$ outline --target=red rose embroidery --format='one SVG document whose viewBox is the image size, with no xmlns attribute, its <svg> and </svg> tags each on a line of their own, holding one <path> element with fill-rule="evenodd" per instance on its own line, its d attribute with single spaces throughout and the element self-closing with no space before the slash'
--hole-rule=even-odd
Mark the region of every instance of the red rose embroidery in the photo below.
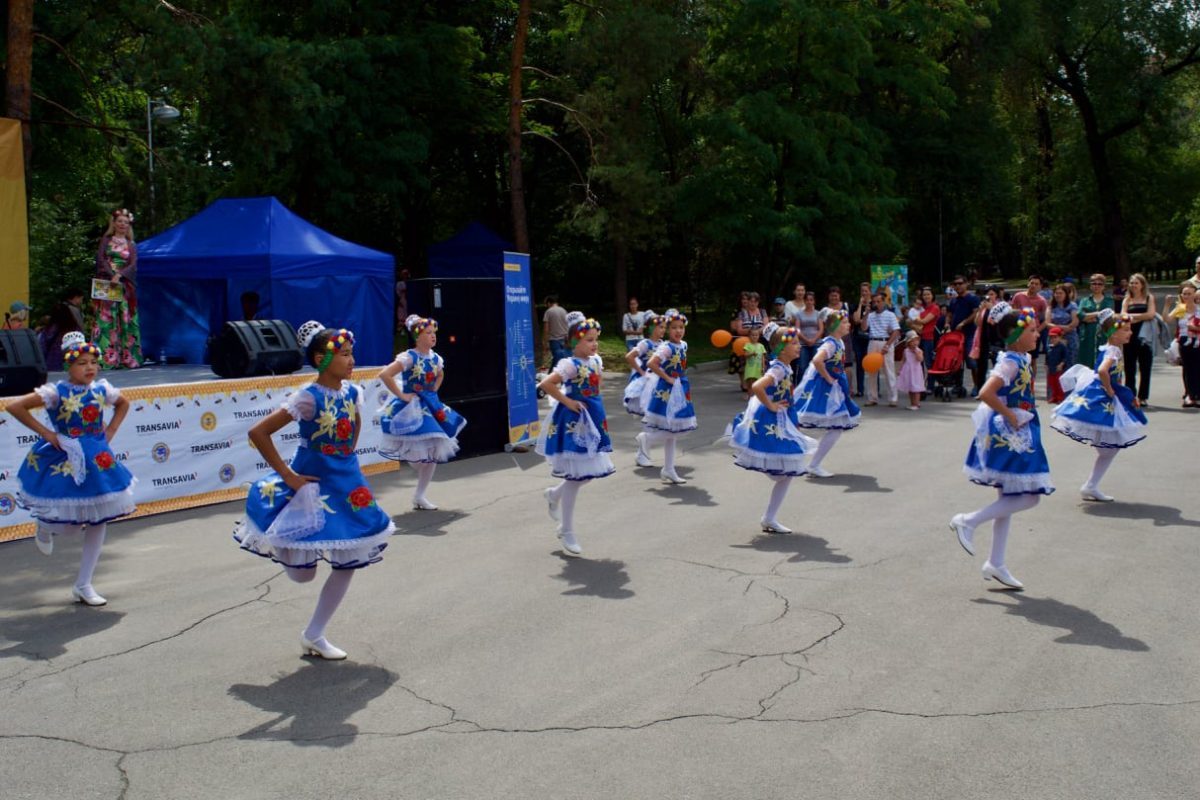
<svg viewBox="0 0 1200 800">
<path fill-rule="evenodd" d="M 606 419 L 602 421 L 602 427 L 605 432 L 609 431 L 608 430 L 608 426 L 607 419 Z"/>
<path fill-rule="evenodd" d="M 591 372 L 588 377 L 588 382 L 593 386 L 598 386 L 600 382 L 600 375 L 595 372 Z"/>
<path fill-rule="evenodd" d="M 374 505 L 374 499 L 368 487 L 364 486 L 354 489 L 349 495 L 348 500 L 353 510 L 357 511 Z"/>
<path fill-rule="evenodd" d="M 94 423 L 100 418 L 100 410 L 98 406 L 90 405 L 84 407 L 81 411 L 81 416 L 84 421 L 88 423 Z"/>
<path fill-rule="evenodd" d="M 351 421 L 347 418 L 342 418 L 337 421 L 336 428 L 336 436 L 340 439 L 347 439 L 351 437 L 353 433 L 353 427 Z"/>
<path fill-rule="evenodd" d="M 68 429 L 68 434 L 72 437 L 77 437 L 81 436 L 83 432 L 81 428 L 76 427 L 72 427 Z"/>
<path fill-rule="evenodd" d="M 440 423 L 445 422 L 447 418 L 447 414 L 445 409 L 438 409 L 434 414 L 434 418 Z"/>
<path fill-rule="evenodd" d="M 685 392 L 685 399 L 689 402 L 691 402 L 691 398 L 690 391 L 686 391 L 688 392 Z"/>
<path fill-rule="evenodd" d="M 687 366 L 687 362 L 686 359 L 682 359 L 680 367 L 681 371 L 686 370 Z"/>
<path fill-rule="evenodd" d="M 320 449 L 322 454 L 327 455 L 332 455 L 336 454 L 337 450 L 332 444 L 322 444 Z"/>
<path fill-rule="evenodd" d="M 435 382 L 436 376 L 434 372 L 430 371 L 425 373 L 424 379 L 427 384 L 431 384 Z"/>
<path fill-rule="evenodd" d="M 102 451 L 94 457 L 94 464 L 102 470 L 107 470 L 114 466 L 114 459 L 111 453 L 106 451 Z"/>
</svg>

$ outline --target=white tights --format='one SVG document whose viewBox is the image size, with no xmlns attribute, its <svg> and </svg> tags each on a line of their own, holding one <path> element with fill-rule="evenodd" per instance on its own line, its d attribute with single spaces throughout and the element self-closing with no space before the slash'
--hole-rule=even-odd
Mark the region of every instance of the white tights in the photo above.
<svg viewBox="0 0 1200 800">
<path fill-rule="evenodd" d="M 809 468 L 819 468 L 824 458 L 837 442 L 843 431 L 840 429 L 829 429 L 822 438 L 809 464 Z"/>
<path fill-rule="evenodd" d="M 998 500 L 976 511 L 964 515 L 964 522 L 974 529 L 987 520 L 993 520 L 993 534 L 991 554 L 989 560 L 993 567 L 1001 567 L 1005 565 L 1005 555 L 1012 514 L 1031 509 L 1037 505 L 1040 499 L 1040 494 L 1003 495 L 998 491 Z"/>
<path fill-rule="evenodd" d="M 582 487 L 584 481 L 576 481 L 564 480 L 551 490 L 554 498 L 559 504 L 561 519 L 561 531 L 566 532 L 574 532 L 573 521 L 573 516 L 578 493 Z"/>
<path fill-rule="evenodd" d="M 310 641 L 316 641 L 323 636 L 326 627 L 344 598 L 354 574 L 354 569 L 333 569 L 320 592 L 317 605 L 303 636 Z M 285 572 L 291 580 L 301 583 L 311 582 L 316 576 L 316 567 L 307 568 L 285 567 Z"/>
<path fill-rule="evenodd" d="M 414 496 L 414 500 L 427 500 L 425 494 L 432 479 L 437 464 L 433 462 L 423 462 L 419 463 L 414 463 L 413 466 L 417 474 L 417 483 Z"/>
<path fill-rule="evenodd" d="M 664 462 L 663 471 L 672 475 L 675 473 L 676 436 L 672 434 L 666 434 L 662 436 L 664 453 Z"/>
<path fill-rule="evenodd" d="M 89 586 L 93 579 L 94 572 L 98 563 L 106 535 L 107 523 L 101 523 L 87 526 L 61 523 L 40 523 L 42 530 L 51 535 L 60 535 L 82 533 L 82 549 L 79 570 L 75 585 L 79 587 Z"/>
<path fill-rule="evenodd" d="M 774 482 L 768 505 L 764 514 L 764 519 L 773 522 L 777 522 L 776 516 L 781 508 L 792 481 L 792 476 L 770 476 Z"/>
<path fill-rule="evenodd" d="M 1083 488 L 1090 489 L 1098 490 L 1100 482 L 1116 457 L 1120 450 L 1115 448 L 1096 448 L 1096 459 L 1090 476 Z"/>
</svg>

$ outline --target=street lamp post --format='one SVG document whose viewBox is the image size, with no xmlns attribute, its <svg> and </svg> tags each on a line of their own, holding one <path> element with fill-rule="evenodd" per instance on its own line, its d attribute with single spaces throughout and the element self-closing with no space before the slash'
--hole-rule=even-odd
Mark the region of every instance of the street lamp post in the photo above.
<svg viewBox="0 0 1200 800">
<path fill-rule="evenodd" d="M 149 174 L 150 226 L 152 232 L 155 228 L 155 188 L 153 132 L 153 124 L 155 120 L 166 121 L 177 119 L 180 115 L 180 111 L 163 100 L 153 100 L 148 97 L 146 106 L 147 122 L 147 137 Z"/>
</svg>

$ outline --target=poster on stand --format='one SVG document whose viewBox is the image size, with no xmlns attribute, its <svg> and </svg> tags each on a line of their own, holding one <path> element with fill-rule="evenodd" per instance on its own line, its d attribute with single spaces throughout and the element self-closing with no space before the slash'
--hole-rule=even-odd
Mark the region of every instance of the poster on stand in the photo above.
<svg viewBox="0 0 1200 800">
<path fill-rule="evenodd" d="M 509 447 L 532 445 L 537 439 L 540 427 L 536 379 L 536 363 L 534 354 L 533 305 L 530 276 L 530 258 L 528 254 L 503 252 L 503 276 L 504 280 L 509 434 Z"/>
<path fill-rule="evenodd" d="M 903 264 L 883 265 L 873 263 L 870 267 L 870 280 L 873 292 L 884 292 L 888 299 L 888 303 L 898 315 L 901 309 L 909 305 L 908 286 L 908 266 Z"/>
</svg>

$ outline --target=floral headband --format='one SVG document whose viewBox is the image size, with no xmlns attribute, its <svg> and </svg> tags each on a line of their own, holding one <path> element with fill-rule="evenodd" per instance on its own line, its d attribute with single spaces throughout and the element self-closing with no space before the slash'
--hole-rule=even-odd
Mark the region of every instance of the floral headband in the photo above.
<svg viewBox="0 0 1200 800">
<path fill-rule="evenodd" d="M 772 338 L 777 335 L 778 339 L 773 350 L 773 355 L 778 355 L 789 343 L 799 340 L 799 331 L 794 327 L 778 327 L 772 331 Z"/>
<path fill-rule="evenodd" d="M 685 326 L 689 323 L 687 317 L 676 309 L 669 309 L 663 314 L 666 324 L 669 324 L 677 320 L 682 321 Z"/>
<path fill-rule="evenodd" d="M 432 333 L 436 333 L 438 329 L 438 324 L 436 320 L 432 318 L 424 318 L 414 314 L 407 317 L 405 321 L 406 327 L 415 337 L 427 331 Z"/>
<path fill-rule="evenodd" d="M 113 219 L 121 215 L 126 216 L 131 224 L 133 223 L 135 218 L 133 213 L 124 208 L 113 210 L 110 215 Z"/>
<path fill-rule="evenodd" d="M 71 364 L 81 355 L 88 354 L 99 357 L 100 352 L 97 346 L 87 341 L 83 333 L 75 331 L 64 334 L 61 346 L 64 362 Z"/>
<path fill-rule="evenodd" d="M 328 340 L 325 345 L 325 353 L 320 364 L 317 366 L 318 372 L 322 372 L 326 370 L 332 362 L 335 355 L 344 348 L 348 347 L 352 348 L 354 344 L 354 336 L 352 332 L 346 329 L 338 329 Z"/>
<path fill-rule="evenodd" d="M 602 328 L 600 322 L 593 318 L 588 318 L 571 325 L 571 336 L 575 339 L 581 339 L 588 333 L 593 331 L 599 334 Z"/>
<path fill-rule="evenodd" d="M 1035 310 L 1031 308 L 1016 309 L 1018 317 L 1015 328 L 1008 335 L 1005 340 L 1006 345 L 1010 345 L 1016 342 L 1029 326 L 1037 326 L 1037 315 Z"/>
<path fill-rule="evenodd" d="M 826 323 L 827 331 L 831 332 L 837 329 L 846 318 L 846 313 L 842 310 L 826 309 L 821 316 L 822 322 Z"/>
<path fill-rule="evenodd" d="M 1100 329 L 1107 336 L 1120 329 L 1132 325 L 1132 319 L 1130 315 L 1126 313 L 1119 313 L 1115 312 L 1110 309 L 1104 309 L 1098 313 L 1097 321 Z"/>
</svg>

